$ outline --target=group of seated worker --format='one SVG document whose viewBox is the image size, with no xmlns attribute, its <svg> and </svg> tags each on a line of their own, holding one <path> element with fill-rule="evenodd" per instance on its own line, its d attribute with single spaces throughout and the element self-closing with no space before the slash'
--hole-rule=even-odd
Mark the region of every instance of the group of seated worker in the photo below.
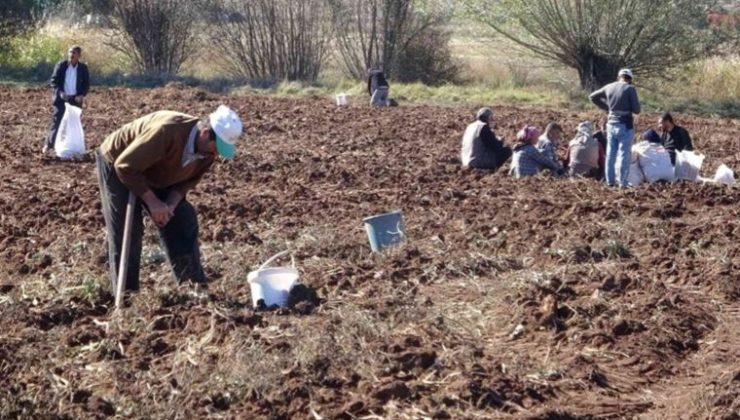
<svg viewBox="0 0 740 420">
<path fill-rule="evenodd" d="M 515 142 L 509 148 L 502 138 L 496 136 L 494 132 L 493 112 L 492 108 L 482 108 L 477 112 L 475 121 L 468 125 L 462 140 L 461 160 L 463 168 L 471 168 L 497 170 L 512 158 L 509 175 L 518 178 L 532 176 L 547 170 L 554 176 L 586 177 L 600 180 L 604 180 L 607 138 L 604 123 L 597 131 L 590 120 L 579 123 L 574 137 L 569 143 L 564 158 L 560 159 L 557 152 L 564 130 L 560 124 L 553 122 L 549 123 L 542 134 L 533 126 L 526 126 L 517 133 Z M 677 151 L 694 150 L 691 138 L 685 129 L 676 125 L 671 114 L 665 113 L 659 120 L 660 134 L 652 128 L 643 134 L 643 140 L 660 144 L 670 153 L 671 162 L 675 165 Z"/>
</svg>

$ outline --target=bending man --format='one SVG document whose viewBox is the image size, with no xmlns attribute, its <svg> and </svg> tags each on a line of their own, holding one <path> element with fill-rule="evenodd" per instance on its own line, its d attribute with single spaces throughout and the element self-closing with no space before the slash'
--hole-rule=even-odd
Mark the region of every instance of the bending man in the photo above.
<svg viewBox="0 0 740 420">
<path fill-rule="evenodd" d="M 138 197 L 131 234 L 131 244 L 126 285 L 127 290 L 138 290 L 143 227 L 142 210 L 146 210 L 158 228 L 161 242 L 177 280 L 204 283 L 206 279 L 201 265 L 198 241 L 198 224 L 195 209 L 186 199 L 187 193 L 198 183 L 214 162 L 217 153 L 228 159 L 235 156 L 235 143 L 242 132 L 242 123 L 234 111 L 222 105 L 204 121 L 186 114 L 170 111 L 158 111 L 135 120 L 109 135 L 96 152 L 96 157 L 103 215 L 107 229 L 111 283 L 115 292 L 124 231 L 124 224 L 129 190 Z"/>
</svg>

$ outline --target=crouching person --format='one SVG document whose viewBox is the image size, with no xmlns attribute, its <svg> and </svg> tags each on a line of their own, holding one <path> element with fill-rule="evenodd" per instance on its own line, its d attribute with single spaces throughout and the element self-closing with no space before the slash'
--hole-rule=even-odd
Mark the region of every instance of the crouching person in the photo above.
<svg viewBox="0 0 740 420">
<path fill-rule="evenodd" d="M 537 149 L 552 161 L 556 162 L 559 166 L 559 170 L 562 169 L 562 165 L 560 161 L 557 157 L 557 148 L 561 138 L 562 132 L 562 127 L 556 123 L 552 122 L 547 125 L 544 133 L 539 139 L 537 143 Z"/>
<path fill-rule="evenodd" d="M 603 178 L 604 174 L 604 150 L 599 140 L 595 137 L 593 124 L 588 120 L 579 124 L 575 138 L 569 144 L 567 164 L 568 162 L 568 174 L 571 176 L 578 176 L 592 178 L 599 180 Z"/>
<path fill-rule="evenodd" d="M 493 118 L 493 111 L 489 108 L 481 108 L 476 115 L 476 121 L 470 124 L 465 131 L 462 141 L 461 161 L 464 168 L 474 168 L 498 170 L 512 155 L 512 150 L 504 145 L 503 140 L 495 136 L 492 130 Z"/>
<path fill-rule="evenodd" d="M 127 276 L 125 287 L 129 290 L 138 290 L 143 228 L 142 211 L 146 211 L 158 228 L 160 240 L 177 280 L 204 283 L 206 279 L 200 260 L 197 216 L 194 208 L 186 199 L 187 192 L 195 187 L 214 162 L 217 153 L 228 159 L 233 158 L 235 151 L 235 143 L 242 131 L 242 123 L 234 111 L 222 105 L 205 120 L 174 111 L 158 111 L 137 119 L 109 135 L 96 152 L 96 159 L 103 214 L 107 230 L 110 273 L 112 286 L 115 292 L 121 254 L 128 197 L 131 191 L 138 199 L 133 218 Z"/>
<path fill-rule="evenodd" d="M 554 161 L 538 150 L 535 146 L 538 140 L 539 132 L 535 127 L 527 126 L 518 132 L 517 137 L 517 143 L 514 149 L 512 164 L 509 174 L 517 178 L 536 175 L 542 170 L 549 169 L 556 175 L 561 176 L 564 172 L 559 162 Z"/>
<path fill-rule="evenodd" d="M 371 98 L 370 105 L 376 107 L 385 107 L 390 105 L 389 91 L 390 87 L 382 69 L 370 69 L 368 72 L 368 92 Z"/>
</svg>

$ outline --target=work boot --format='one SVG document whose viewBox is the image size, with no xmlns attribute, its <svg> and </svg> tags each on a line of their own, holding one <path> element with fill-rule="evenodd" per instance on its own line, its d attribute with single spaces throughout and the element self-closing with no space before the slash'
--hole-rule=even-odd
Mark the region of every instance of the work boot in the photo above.
<svg viewBox="0 0 740 420">
<path fill-rule="evenodd" d="M 207 279 L 200 263 L 199 259 L 191 255 L 173 257 L 170 262 L 172 267 L 173 273 L 179 283 L 182 283 L 188 281 L 201 284 L 207 283 Z"/>
</svg>

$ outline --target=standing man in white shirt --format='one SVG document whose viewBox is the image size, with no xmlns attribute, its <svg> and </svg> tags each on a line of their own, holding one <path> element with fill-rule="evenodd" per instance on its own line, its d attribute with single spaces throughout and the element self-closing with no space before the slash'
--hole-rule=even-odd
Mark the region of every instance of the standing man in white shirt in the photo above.
<svg viewBox="0 0 740 420">
<path fill-rule="evenodd" d="M 77 45 L 73 45 L 68 51 L 68 59 L 60 61 L 55 67 L 51 79 L 51 86 L 53 89 L 53 114 L 52 119 L 42 152 L 44 154 L 53 149 L 55 140 L 59 126 L 65 111 L 65 103 L 81 107 L 84 99 L 88 92 L 90 84 L 88 67 L 85 64 L 79 61 L 82 53 L 81 47 Z"/>
</svg>

